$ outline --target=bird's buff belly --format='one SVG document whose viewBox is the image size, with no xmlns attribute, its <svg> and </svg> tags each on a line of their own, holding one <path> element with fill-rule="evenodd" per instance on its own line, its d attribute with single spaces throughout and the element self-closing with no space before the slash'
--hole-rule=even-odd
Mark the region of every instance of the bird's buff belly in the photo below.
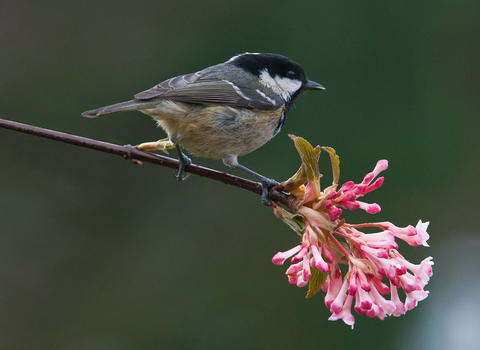
<svg viewBox="0 0 480 350">
<path fill-rule="evenodd" d="M 247 154 L 262 146 L 274 136 L 277 130 L 282 109 L 271 111 L 263 111 L 243 109 L 237 109 L 225 106 L 221 107 L 215 106 L 208 107 L 202 106 L 189 106 L 184 112 L 175 116 L 163 116 L 150 114 L 167 133 L 171 141 L 181 146 L 196 156 L 214 159 L 220 159 L 232 155 L 239 156 Z"/>
</svg>

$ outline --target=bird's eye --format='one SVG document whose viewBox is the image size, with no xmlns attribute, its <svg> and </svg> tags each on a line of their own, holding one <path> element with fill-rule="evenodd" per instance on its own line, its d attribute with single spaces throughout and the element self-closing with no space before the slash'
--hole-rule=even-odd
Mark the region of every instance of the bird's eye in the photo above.
<svg viewBox="0 0 480 350">
<path fill-rule="evenodd" d="M 288 71 L 287 74 L 288 77 L 291 78 L 295 78 L 295 74 L 296 75 L 294 71 Z"/>
</svg>

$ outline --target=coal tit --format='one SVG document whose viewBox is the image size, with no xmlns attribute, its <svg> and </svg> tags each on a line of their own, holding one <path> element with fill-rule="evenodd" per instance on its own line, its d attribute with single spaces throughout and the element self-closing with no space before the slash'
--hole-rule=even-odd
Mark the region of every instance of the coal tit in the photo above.
<svg viewBox="0 0 480 350">
<path fill-rule="evenodd" d="M 182 147 L 197 156 L 214 159 L 222 159 L 225 165 L 241 169 L 260 181 L 263 189 L 262 203 L 269 205 L 268 189 L 277 183 L 239 164 L 237 157 L 249 153 L 262 146 L 279 132 L 294 101 L 303 90 L 325 90 L 322 85 L 307 79 L 305 72 L 299 65 L 285 56 L 269 53 L 245 53 L 233 57 L 224 63 L 218 64 L 194 73 L 178 76 L 165 81 L 148 90 L 136 94 L 132 100 L 84 112 L 83 117 L 93 118 L 125 111 L 139 111 L 151 116 L 168 133 L 168 139 L 141 144 L 138 148 L 149 151 L 162 150 L 175 147 L 179 154 L 180 163 L 176 178 L 182 181 L 185 167 L 192 163 L 182 151 Z"/>
</svg>

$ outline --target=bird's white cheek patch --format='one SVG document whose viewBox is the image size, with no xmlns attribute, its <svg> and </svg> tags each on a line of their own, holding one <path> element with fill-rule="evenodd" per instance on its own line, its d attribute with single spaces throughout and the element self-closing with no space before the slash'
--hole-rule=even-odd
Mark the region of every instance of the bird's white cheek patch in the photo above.
<svg viewBox="0 0 480 350">
<path fill-rule="evenodd" d="M 302 82 L 298 80 L 281 77 L 277 75 L 273 79 L 270 75 L 267 70 L 263 70 L 260 74 L 260 79 L 261 83 L 272 90 L 277 94 L 281 96 L 287 102 L 296 91 L 302 86 Z"/>
<path fill-rule="evenodd" d="M 288 94 L 289 98 L 296 92 L 298 91 L 302 84 L 299 80 L 280 77 L 277 74 L 274 79 L 279 87 L 287 94 Z"/>
</svg>

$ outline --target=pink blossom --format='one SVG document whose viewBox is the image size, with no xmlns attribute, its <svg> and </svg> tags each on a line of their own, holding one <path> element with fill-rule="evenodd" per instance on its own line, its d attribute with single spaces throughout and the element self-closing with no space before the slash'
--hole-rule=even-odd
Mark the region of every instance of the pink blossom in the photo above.
<svg viewBox="0 0 480 350">
<path fill-rule="evenodd" d="M 363 194 L 369 193 L 370 192 L 381 187 L 384 181 L 384 177 L 381 177 L 377 179 L 376 178 L 375 182 L 367 187 Z"/>
<path fill-rule="evenodd" d="M 429 239 L 429 235 L 426 231 L 429 225 L 429 222 L 423 223 L 422 222 L 420 219 L 416 226 L 418 237 L 417 243 L 420 244 L 421 244 L 427 247 L 430 246 L 425 242 Z"/>
<path fill-rule="evenodd" d="M 272 259 L 274 264 L 281 265 L 290 257 L 292 264 L 286 271 L 290 283 L 302 287 L 310 283 L 313 274 L 326 274 L 325 281 L 321 288 L 325 293 L 325 303 L 332 313 L 329 320 L 341 319 L 353 328 L 354 318 L 351 312 L 352 303 L 357 313 L 382 319 L 388 316 L 399 316 L 412 309 L 429 294 L 424 289 L 433 273 L 432 268 L 433 262 L 430 256 L 417 265 L 409 262 L 397 251 L 398 245 L 394 238 L 402 239 L 412 246 L 423 245 L 428 247 L 427 241 L 429 237 L 427 230 L 429 223 L 420 221 L 414 226 L 398 227 L 389 222 L 370 223 L 351 225 L 340 219 L 343 207 L 351 210 L 362 209 L 371 214 L 378 213 L 381 209 L 377 203 L 370 204 L 358 199 L 366 194 L 381 187 L 385 177 L 376 178 L 380 173 L 388 168 L 388 160 L 379 160 L 373 171 L 365 176 L 360 184 L 350 181 L 346 182 L 338 189 L 335 183 L 318 196 L 319 187 L 309 183 L 304 187 L 305 194 L 297 205 L 295 215 L 300 215 L 305 225 L 303 229 L 294 223 L 289 223 L 290 227 L 295 228 L 302 238 L 302 243 L 287 251 L 278 253 Z M 275 207 L 275 214 L 285 221 L 291 220 L 292 215 Z M 374 233 L 365 233 L 360 230 L 365 227 L 381 230 Z M 398 291 L 399 287 L 405 291 L 406 299 L 402 303 Z M 348 269 L 343 276 L 338 264 L 346 264 Z M 390 287 L 383 282 L 390 281 Z M 319 285 L 313 293 L 318 292 Z M 303 190 L 298 187 L 297 192 Z M 334 170 L 336 165 L 332 162 Z"/>
<path fill-rule="evenodd" d="M 340 216 L 342 213 L 342 209 L 338 208 L 329 208 L 328 211 L 330 221 L 333 221 L 331 222 L 338 220 Z"/>
<path fill-rule="evenodd" d="M 350 275 L 349 280 L 348 294 L 353 295 L 354 295 L 357 293 L 358 287 L 356 279 L 357 279 L 357 274 L 355 270 L 354 269 Z M 347 279 L 347 278 L 348 277 L 344 278 Z"/>
<path fill-rule="evenodd" d="M 313 256 L 311 261 L 311 265 L 316 268 L 324 272 L 329 272 L 329 265 L 325 262 L 320 253 L 318 249 L 315 245 L 312 245 L 311 248 L 312 254 Z"/>
<path fill-rule="evenodd" d="M 325 282 L 327 286 L 327 290 L 325 298 L 325 304 L 329 309 L 331 305 L 339 293 L 342 286 L 342 277 L 340 269 L 339 269 L 337 265 L 335 269 L 328 277 L 326 282 Z"/>
<path fill-rule="evenodd" d="M 429 225 L 429 222 L 424 223 L 420 219 L 415 228 L 410 225 L 404 228 L 398 227 L 389 222 L 378 223 L 378 225 L 386 229 L 391 231 L 395 236 L 405 241 L 410 245 L 414 246 L 421 245 L 428 247 L 427 240 L 429 239 L 429 235 L 426 231 Z"/>
<path fill-rule="evenodd" d="M 341 319 L 348 325 L 350 325 L 353 330 L 354 326 L 354 317 L 351 313 L 351 307 L 353 300 L 353 296 L 349 295 L 346 299 L 344 304 L 342 308 L 339 313 L 332 313 L 328 320 L 332 320 L 332 321 L 336 320 Z"/>
<path fill-rule="evenodd" d="M 388 161 L 386 160 L 379 160 L 376 165 L 375 169 L 373 171 L 374 177 L 378 176 L 379 173 L 383 171 L 387 170 L 388 166 Z"/>
<path fill-rule="evenodd" d="M 300 271 L 303 269 L 303 261 L 300 262 L 296 264 L 293 264 L 287 269 L 286 274 L 289 275 L 295 275 Z"/>
<path fill-rule="evenodd" d="M 308 249 L 306 246 L 302 246 L 302 247 L 299 253 L 292 258 L 291 261 L 292 263 L 296 263 L 303 260 L 304 257 L 308 250 Z"/>
<path fill-rule="evenodd" d="M 354 202 L 359 204 L 359 208 L 365 210 L 366 212 L 371 214 L 375 214 L 381 211 L 381 209 L 379 205 L 375 203 L 371 204 L 366 203 L 361 201 L 356 201 Z"/>
<path fill-rule="evenodd" d="M 417 306 L 418 302 L 423 300 L 427 297 L 429 292 L 428 291 L 420 290 L 416 290 L 409 293 L 406 293 L 406 300 L 405 305 L 408 311 L 409 310 L 410 310 Z"/>
<path fill-rule="evenodd" d="M 310 265 L 309 258 L 306 256 L 304 256 L 303 261 L 303 269 L 302 274 L 303 280 L 308 281 L 311 275 L 310 269 Z"/>
<path fill-rule="evenodd" d="M 392 301 L 395 305 L 395 311 L 391 314 L 394 316 L 399 316 L 405 314 L 406 310 L 405 306 L 401 301 L 398 295 L 398 293 L 397 288 L 393 285 L 391 283 L 390 287 L 391 291 L 391 299 Z"/>
<path fill-rule="evenodd" d="M 272 262 L 276 265 L 283 265 L 284 261 L 290 257 L 294 254 L 298 252 L 302 247 L 303 246 L 299 245 L 285 252 L 280 252 L 275 255 L 272 259 Z"/>
<path fill-rule="evenodd" d="M 345 280 L 337 296 L 333 302 L 330 306 L 330 310 L 334 313 L 340 313 L 344 306 L 345 301 L 347 297 L 348 284 L 349 283 Z"/>
<path fill-rule="evenodd" d="M 359 289 L 358 289 L 355 297 L 356 297 L 358 305 L 356 303 L 355 311 L 359 312 L 364 314 L 368 310 L 372 308 L 373 304 L 373 302 L 369 295 L 370 294 L 363 289 L 361 288 Z"/>
</svg>

